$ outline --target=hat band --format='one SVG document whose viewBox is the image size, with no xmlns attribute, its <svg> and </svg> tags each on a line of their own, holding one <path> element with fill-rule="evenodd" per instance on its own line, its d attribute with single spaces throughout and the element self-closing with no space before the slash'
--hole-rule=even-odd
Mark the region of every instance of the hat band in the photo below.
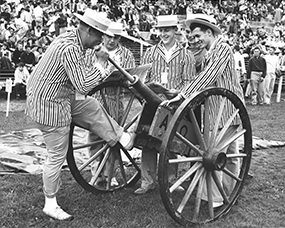
<svg viewBox="0 0 285 228">
<path fill-rule="evenodd" d="M 208 20 L 204 18 L 196 18 L 196 19 L 204 21 L 211 24 L 216 25 L 216 23 L 212 22 L 211 22 Z"/>
<path fill-rule="evenodd" d="M 155 26 L 158 27 L 168 27 L 177 26 L 177 22 L 169 21 L 164 21 L 159 23 Z"/>
</svg>

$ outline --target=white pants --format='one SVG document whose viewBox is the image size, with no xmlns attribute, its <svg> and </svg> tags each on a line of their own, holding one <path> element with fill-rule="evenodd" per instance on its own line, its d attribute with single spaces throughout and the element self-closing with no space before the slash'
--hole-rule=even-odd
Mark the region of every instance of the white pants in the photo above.
<svg viewBox="0 0 285 228">
<path fill-rule="evenodd" d="M 48 197 L 54 197 L 60 188 L 60 175 L 62 166 L 65 160 L 68 149 L 69 141 L 70 126 L 63 126 L 59 127 L 55 126 L 49 126 L 38 124 L 39 129 L 42 131 L 48 154 L 47 158 L 44 165 L 43 176 L 44 193 Z M 101 138 L 105 140 L 110 146 L 114 146 L 120 138 L 123 132 L 123 128 L 117 124 L 115 120 L 111 118 L 105 110 L 97 100 L 88 96 L 85 100 L 73 101 L 71 105 L 72 107 L 72 121 L 80 126 L 93 132 Z"/>
<path fill-rule="evenodd" d="M 275 82 L 276 78 L 275 72 L 268 72 L 266 76 L 264 82 L 264 103 L 269 104 L 270 104 L 271 100 L 271 97 L 273 93 L 274 89 Z"/>
</svg>

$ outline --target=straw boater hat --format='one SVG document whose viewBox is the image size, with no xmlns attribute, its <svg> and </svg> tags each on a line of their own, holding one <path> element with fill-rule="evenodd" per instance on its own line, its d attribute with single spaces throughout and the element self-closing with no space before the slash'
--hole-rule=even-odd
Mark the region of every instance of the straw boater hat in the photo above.
<svg viewBox="0 0 285 228">
<path fill-rule="evenodd" d="M 131 40 L 131 41 L 139 43 L 144 45 L 145 46 L 151 46 L 150 44 L 142 40 L 129 35 L 128 34 L 122 23 L 118 22 L 111 22 L 107 30 L 107 32 L 109 32 L 115 35 L 118 35 L 127 39 Z"/>
<path fill-rule="evenodd" d="M 123 24 L 118 22 L 114 22 L 112 21 L 109 26 L 107 30 L 109 32 L 115 35 L 124 36 L 128 36 L 128 34 L 126 30 L 124 29 Z"/>
<path fill-rule="evenodd" d="M 203 14 L 191 14 L 187 16 L 187 18 L 184 23 L 185 23 L 186 27 L 191 27 L 189 26 L 193 23 L 196 23 L 207 26 L 207 27 L 212 28 L 215 34 L 220 34 L 222 33 L 220 29 L 217 25 L 217 23 L 214 17 L 209 15 Z"/>
<path fill-rule="evenodd" d="M 87 8 L 84 13 L 83 15 L 82 15 L 75 13 L 74 14 L 77 18 L 91 27 L 101 32 L 110 36 L 114 36 L 113 35 L 110 31 L 107 30 L 111 22 L 105 15 L 94 10 Z"/>
<path fill-rule="evenodd" d="M 157 21 L 157 24 L 153 26 L 156 28 L 167 27 L 173 27 L 178 25 L 178 16 L 176 15 L 160 15 L 156 17 Z"/>
</svg>

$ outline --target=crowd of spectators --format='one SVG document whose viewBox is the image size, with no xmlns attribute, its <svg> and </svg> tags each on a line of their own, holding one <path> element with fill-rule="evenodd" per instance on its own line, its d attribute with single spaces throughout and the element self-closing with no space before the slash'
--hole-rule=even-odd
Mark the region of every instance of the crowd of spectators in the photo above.
<svg viewBox="0 0 285 228">
<path fill-rule="evenodd" d="M 77 21 L 74 13 L 83 14 L 84 10 L 88 7 L 107 14 L 110 19 L 121 22 L 124 26 L 129 35 L 133 36 L 140 39 L 145 39 L 144 33 L 150 34 L 149 39 L 157 39 L 156 31 L 153 26 L 156 22 L 156 15 L 173 14 L 181 15 L 181 19 L 185 19 L 190 13 L 202 13 L 213 15 L 217 20 L 222 29 L 224 38 L 233 46 L 239 46 L 241 52 L 250 55 L 251 48 L 257 44 L 265 46 L 267 44 L 273 44 L 277 47 L 276 52 L 280 52 L 284 49 L 285 15 L 285 1 L 275 1 L 271 0 L 257 1 L 259 0 L 251 1 L 242 0 L 238 1 L 230 0 L 209 1 L 199 0 L 188 1 L 184 0 L 166 0 L 162 1 L 146 0 L 126 0 L 122 1 L 96 0 L 66 0 L 62 1 L 56 0 L 32 0 L 28 1 L 24 0 L 0 0 L 1 4 L 0 9 L 0 40 L 1 48 L 0 52 L 1 62 L 1 69 L 14 68 L 21 62 L 28 67 L 30 72 L 41 57 L 47 47 L 53 40 L 57 36 L 65 31 L 76 27 Z M 263 22 L 266 24 L 258 27 L 252 27 L 252 21 Z"/>
</svg>

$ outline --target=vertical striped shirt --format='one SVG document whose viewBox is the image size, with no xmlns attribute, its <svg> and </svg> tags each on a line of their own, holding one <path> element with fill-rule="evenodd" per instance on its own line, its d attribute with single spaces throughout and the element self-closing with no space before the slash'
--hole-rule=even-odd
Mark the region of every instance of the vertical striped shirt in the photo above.
<svg viewBox="0 0 285 228">
<path fill-rule="evenodd" d="M 191 81 L 194 77 L 196 72 L 195 69 L 195 62 L 193 54 L 188 50 L 184 47 L 176 42 L 175 45 L 176 45 L 170 58 L 168 62 L 164 50 L 164 46 L 162 42 L 158 43 L 158 44 L 147 49 L 142 60 L 142 64 L 147 64 L 151 63 L 152 65 L 150 75 L 149 73 L 145 80 L 145 83 L 152 82 L 157 82 L 161 83 L 162 78 L 161 77 L 163 72 L 167 72 L 168 68 L 167 83 L 166 88 L 180 90 Z"/>
<path fill-rule="evenodd" d="M 86 94 L 93 88 L 104 78 L 99 64 L 95 64 L 92 60 L 91 49 L 84 50 L 78 31 L 79 30 L 73 30 L 57 37 L 50 45 L 30 76 L 27 86 L 27 96 L 26 113 L 35 121 L 41 124 L 52 126 L 65 126 L 71 123 L 71 103 L 74 99 L 76 91 L 82 94 Z"/>
<path fill-rule="evenodd" d="M 240 84 L 239 79 L 236 74 L 235 67 L 234 57 L 231 49 L 229 45 L 219 36 L 212 44 L 210 49 L 207 53 L 205 57 L 205 61 L 204 68 L 195 78 L 195 79 L 182 89 L 182 96 L 186 97 L 190 97 L 193 93 L 204 89 L 208 87 L 219 87 L 228 89 L 234 93 L 244 102 L 243 91 Z M 210 120 L 214 123 L 215 116 L 216 110 L 218 110 L 220 106 L 220 101 L 218 97 L 213 97 L 210 101 Z M 226 104 L 222 117 L 221 128 L 233 112 L 234 108 L 229 101 Z"/>
</svg>

